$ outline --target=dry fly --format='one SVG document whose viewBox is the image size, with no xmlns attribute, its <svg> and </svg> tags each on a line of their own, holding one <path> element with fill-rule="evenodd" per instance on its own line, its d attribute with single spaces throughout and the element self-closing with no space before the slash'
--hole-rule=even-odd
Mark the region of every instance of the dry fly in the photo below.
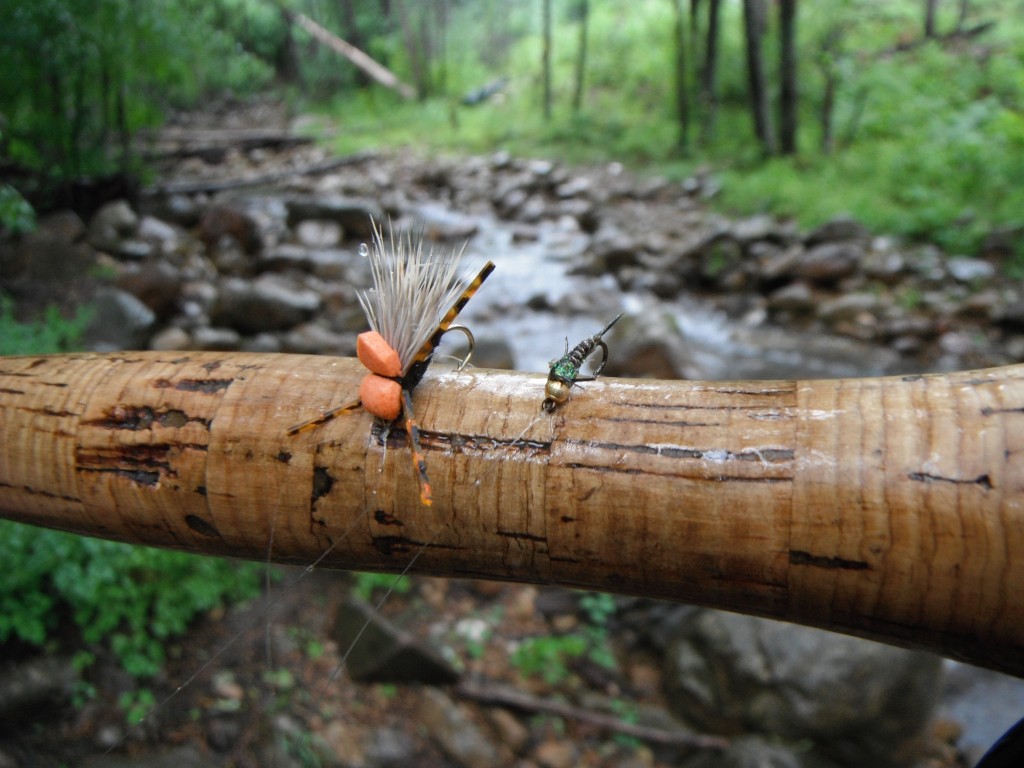
<svg viewBox="0 0 1024 768">
<path fill-rule="evenodd" d="M 386 243 L 379 227 L 374 223 L 372 245 L 361 244 L 359 253 L 370 260 L 373 288 L 357 294 L 371 329 L 357 337 L 357 357 L 369 371 L 359 386 L 359 399 L 289 428 L 288 434 L 293 435 L 317 428 L 343 413 L 362 406 L 377 418 L 390 422 L 403 415 L 405 428 L 409 437 L 414 467 L 419 481 L 421 503 L 430 506 L 432 494 L 412 405 L 411 392 L 423 377 L 442 338 L 450 330 L 459 330 L 467 336 L 470 349 L 459 368 L 467 365 L 475 340 L 467 328 L 451 324 L 496 266 L 489 260 L 473 279 L 460 278 L 458 273 L 463 251 L 424 250 L 422 240 L 414 241 L 410 235 L 395 237 L 393 232 Z"/>
</svg>

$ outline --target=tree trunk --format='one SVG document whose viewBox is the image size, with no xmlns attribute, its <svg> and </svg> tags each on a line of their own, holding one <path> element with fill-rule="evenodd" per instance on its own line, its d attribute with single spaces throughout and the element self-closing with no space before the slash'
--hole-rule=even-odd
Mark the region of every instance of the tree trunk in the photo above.
<svg viewBox="0 0 1024 768">
<path fill-rule="evenodd" d="M 684 26 L 684 12 L 681 4 L 683 0 L 671 0 L 674 11 L 674 30 L 675 64 L 674 69 L 675 101 L 678 131 L 677 136 L 677 146 L 680 151 L 686 153 L 689 149 L 689 137 L 690 111 L 689 92 L 687 78 L 687 38 Z"/>
<path fill-rule="evenodd" d="M 363 411 L 348 413 L 311 432 L 288 437 L 288 427 L 352 399 L 366 370 L 354 359 L 246 353 L 117 353 L 0 358 L 0 514 L 9 519 L 130 542 L 263 560 L 272 540 L 272 560 L 362 570 L 402 571 L 416 555 L 416 572 L 562 585 L 659 597 L 792 621 L 931 650 L 1024 677 L 1024 365 L 943 375 L 817 381 L 715 382 L 601 379 L 578 386 L 569 402 L 551 414 L 540 411 L 545 376 L 497 371 L 430 372 L 413 394 L 435 505 L 422 507 L 404 429 L 380 427 Z"/>
<path fill-rule="evenodd" d="M 716 87 L 717 75 L 720 5 L 720 0 L 710 0 L 708 7 L 708 21 L 705 39 L 704 57 L 700 80 L 701 122 L 701 141 L 708 144 L 713 138 L 715 121 L 717 109 L 717 96 Z"/>
<path fill-rule="evenodd" d="M 579 0 L 578 9 L 579 38 L 575 71 L 575 79 L 573 101 L 573 111 L 578 113 L 582 105 L 587 56 L 588 29 L 589 19 L 589 0 Z"/>
<path fill-rule="evenodd" d="M 936 28 L 936 20 L 938 0 L 925 0 L 924 36 L 928 39 L 935 37 L 937 33 Z"/>
<path fill-rule="evenodd" d="M 743 0 L 748 84 L 748 88 L 752 117 L 756 136 L 765 154 L 775 154 L 775 144 L 761 43 L 765 23 L 764 0 Z"/>
<path fill-rule="evenodd" d="M 543 0 L 542 5 L 542 108 L 544 120 L 549 122 L 552 114 L 551 71 L 552 23 L 552 17 L 551 0 Z"/>
<path fill-rule="evenodd" d="M 796 30 L 797 8 L 797 0 L 779 0 L 780 30 L 780 147 L 783 155 L 792 155 L 797 152 L 798 108 Z"/>
</svg>

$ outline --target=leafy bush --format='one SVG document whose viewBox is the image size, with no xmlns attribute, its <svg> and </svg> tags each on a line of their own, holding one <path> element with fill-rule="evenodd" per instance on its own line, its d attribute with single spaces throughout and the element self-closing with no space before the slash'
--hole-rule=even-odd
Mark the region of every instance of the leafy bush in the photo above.
<svg viewBox="0 0 1024 768">
<path fill-rule="evenodd" d="M 0 294 L 0 356 L 11 355 L 46 354 L 70 351 L 76 347 L 92 316 L 92 310 L 88 307 L 80 307 L 72 319 L 65 319 L 56 307 L 51 305 L 45 309 L 41 319 L 29 322 L 18 322 L 14 317 L 13 302 L 8 298 Z"/>
<path fill-rule="evenodd" d="M 183 632 L 193 617 L 220 604 L 223 600 L 249 598 L 258 592 L 260 566 L 111 542 L 0 521 L 4 568 L 0 578 L 0 642 L 15 638 L 32 645 L 44 646 L 59 629 L 61 611 L 67 611 L 85 644 L 108 643 L 127 671 L 137 677 L 157 674 L 164 659 L 164 643 Z"/>
<path fill-rule="evenodd" d="M 246 599 L 259 591 L 261 566 L 99 540 L 0 520 L 0 643 L 15 641 L 51 650 L 67 639 L 91 647 L 105 645 L 115 653 L 126 671 L 138 677 L 157 674 L 164 659 L 166 642 L 183 632 L 195 616 L 228 600 Z M 43 354 L 74 349 L 89 314 L 82 310 L 71 320 L 65 320 L 53 306 L 47 309 L 40 320 L 24 324 L 14 320 L 12 302 L 0 295 L 0 354 Z M 138 710 L 148 698 L 143 692 L 126 701 L 129 709 Z M 90 664 L 90 653 L 77 656 L 82 665 Z"/>
</svg>

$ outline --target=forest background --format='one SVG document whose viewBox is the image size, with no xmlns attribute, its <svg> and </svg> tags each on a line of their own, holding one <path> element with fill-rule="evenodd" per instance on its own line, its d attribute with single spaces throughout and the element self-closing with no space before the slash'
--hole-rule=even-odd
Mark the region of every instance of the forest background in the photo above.
<svg viewBox="0 0 1024 768">
<path fill-rule="evenodd" d="M 5 0 L 0 12 L 0 233 L 24 232 L 80 179 L 147 178 L 141 136 L 178 112 L 216 101 L 283 100 L 339 153 L 408 145 L 430 152 L 475 153 L 501 151 L 573 163 L 619 162 L 639 172 L 682 180 L 695 175 L 714 179 L 712 205 L 732 214 L 767 212 L 811 226 L 849 213 L 875 231 L 938 244 L 949 254 L 988 255 L 995 240 L 1004 276 L 1024 279 L 1024 0 L 837 0 L 827 3 L 749 0 Z M 251 594 L 258 575 L 204 559 L 200 565 L 178 553 L 134 554 L 120 545 L 13 526 L 4 535 L 5 583 L 0 584 L 0 641 L 46 645 L 69 606 L 87 646 L 108 635 L 129 672 L 153 675 L 163 659 L 163 643 L 224 596 Z M 0 354 L 54 352 L 71 346 L 82 321 L 51 314 L 30 325 L 14 321 L 10 304 L 0 296 Z M 310 34 L 307 20 L 353 45 L 392 72 L 398 83 L 387 88 Z M 149 704 L 143 696 L 125 704 L 141 713 Z"/>
<path fill-rule="evenodd" d="M 497 149 L 577 163 L 615 160 L 652 173 L 681 179 L 698 171 L 715 174 L 722 190 L 715 203 L 734 213 L 774 212 L 810 226 L 843 212 L 857 217 L 877 231 L 932 241 L 952 252 L 975 253 L 994 231 L 1010 237 L 1017 257 L 1008 267 L 1020 272 L 1024 244 L 1024 3 L 1019 0 L 839 0 L 825 4 L 756 0 L 161 0 L 143 3 L 115 0 L 12 0 L 0 12 L 0 172 L 8 180 L 1 197 L 8 222 L 16 220 L 17 192 L 45 206 L 47 197 L 20 180 L 41 173 L 53 180 L 138 169 L 137 133 L 216 94 L 243 99 L 285 95 L 296 112 L 314 112 L 334 131 L 333 148 L 343 153 L 370 146 L 409 144 L 435 151 L 485 152 Z M 379 84 L 310 34 L 303 25 L 308 19 L 362 50 L 409 85 L 408 98 Z"/>
</svg>

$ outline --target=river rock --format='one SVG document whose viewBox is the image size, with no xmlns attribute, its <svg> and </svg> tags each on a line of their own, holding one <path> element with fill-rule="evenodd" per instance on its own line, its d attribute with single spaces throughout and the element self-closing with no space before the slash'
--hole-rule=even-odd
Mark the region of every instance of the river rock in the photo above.
<svg viewBox="0 0 1024 768">
<path fill-rule="evenodd" d="M 404 218 L 409 218 L 409 223 L 404 229 L 421 235 L 426 241 L 466 241 L 478 232 L 479 225 L 476 218 L 453 210 L 448 206 L 438 203 L 418 203 L 408 208 L 404 213 Z"/>
<path fill-rule="evenodd" d="M 120 289 L 105 287 L 98 290 L 92 302 L 93 316 L 83 336 L 84 344 L 91 350 L 101 352 L 144 348 L 157 318 L 154 312 L 135 296 Z"/>
<path fill-rule="evenodd" d="M 292 269 L 310 273 L 326 280 L 350 280 L 353 263 L 357 257 L 351 250 L 332 248 L 312 248 L 301 245 L 283 244 L 267 250 L 265 254 L 258 259 L 257 270 L 267 270 L 284 271 Z"/>
<path fill-rule="evenodd" d="M 292 281 L 277 275 L 265 274 L 250 282 L 239 278 L 227 278 L 221 283 L 217 299 L 210 314 L 212 324 L 233 328 L 244 334 L 253 334 L 261 332 L 288 329 L 310 318 L 320 306 L 320 298 L 315 292 L 299 287 Z"/>
<path fill-rule="evenodd" d="M 996 276 L 996 269 L 989 261 L 964 257 L 953 257 L 948 260 L 946 265 L 950 275 L 959 282 L 971 284 L 991 280 Z"/>
<path fill-rule="evenodd" d="M 354 342 L 351 336 L 336 333 L 315 322 L 305 322 L 289 330 L 281 336 L 279 342 L 281 351 L 299 354 L 319 354 L 350 355 L 354 352 Z"/>
<path fill-rule="evenodd" d="M 8 663 L 0 667 L 0 719 L 8 726 L 24 718 L 38 726 L 36 719 L 42 713 L 50 712 L 56 714 L 71 701 L 74 688 L 80 677 L 71 659 L 53 656 L 42 656 L 18 663 Z"/>
<path fill-rule="evenodd" d="M 871 238 L 871 234 L 865 225 L 849 216 L 839 216 L 826 222 L 810 232 L 804 240 L 809 247 L 824 243 L 853 242 L 867 245 Z"/>
<path fill-rule="evenodd" d="M 334 621 L 332 636 L 340 648 L 349 649 L 346 664 L 350 677 L 357 682 L 382 682 L 419 683 L 433 685 L 451 684 L 458 680 L 458 673 L 436 650 L 394 625 L 364 601 L 353 597 L 340 606 Z"/>
<path fill-rule="evenodd" d="M 134 268 L 127 268 L 119 277 L 116 282 L 117 287 L 130 293 L 141 301 L 153 311 L 159 321 L 166 320 L 176 310 L 183 283 L 180 271 L 164 261 L 151 261 Z"/>
<path fill-rule="evenodd" d="M 53 284 L 70 284 L 78 281 L 96 262 L 96 254 L 90 246 L 82 241 L 86 226 L 73 211 L 62 211 L 41 218 L 35 231 L 22 234 L 19 239 L 0 243 L 0 282 L 21 280 Z"/>
<path fill-rule="evenodd" d="M 343 240 L 344 232 L 340 224 L 336 221 L 311 219 L 298 222 L 295 228 L 295 237 L 299 244 L 308 248 L 314 248 L 318 249 L 335 247 Z"/>
<path fill-rule="evenodd" d="M 817 313 L 819 318 L 826 322 L 831 323 L 847 320 L 855 320 L 864 316 L 869 316 L 873 318 L 883 313 L 890 303 L 883 297 L 873 293 L 860 292 L 844 294 L 822 303 L 819 307 Z"/>
<path fill-rule="evenodd" d="M 117 200 L 103 205 L 92 218 L 89 225 L 88 238 L 91 245 L 98 250 L 106 251 L 115 254 L 119 251 L 122 241 L 134 236 L 139 226 L 139 218 L 126 200 Z"/>
<path fill-rule="evenodd" d="M 727 749 L 720 753 L 708 750 L 682 763 L 685 768 L 811 768 L 799 755 L 803 751 L 799 746 L 791 747 L 757 735 L 747 735 L 733 738 Z M 815 761 L 812 768 L 837 768 L 834 763 Z"/>
<path fill-rule="evenodd" d="M 192 344 L 195 349 L 205 351 L 231 351 L 239 349 L 241 338 L 240 334 L 234 328 L 198 327 L 192 332 Z"/>
<path fill-rule="evenodd" d="M 775 312 L 783 312 L 792 315 L 807 315 L 812 314 L 817 303 L 816 295 L 805 282 L 793 282 L 778 289 L 768 296 L 768 308 Z"/>
<path fill-rule="evenodd" d="M 827 243 L 815 246 L 804 252 L 794 270 L 795 276 L 816 285 L 833 285 L 854 273 L 864 256 L 864 249 L 855 242 L 844 243 Z"/>
<path fill-rule="evenodd" d="M 153 335 L 149 342 L 148 348 L 157 351 L 167 351 L 186 350 L 192 348 L 192 339 L 190 334 L 186 330 L 173 326 L 164 329 Z"/>
<path fill-rule="evenodd" d="M 791 743 L 803 741 L 813 745 L 809 752 L 842 765 L 905 766 L 908 762 L 907 747 L 919 738 L 932 713 L 941 683 L 941 659 L 934 656 L 788 624 L 718 611 L 699 611 L 684 619 L 667 652 L 666 690 L 670 707 L 685 720 L 703 729 L 723 733 L 753 733 Z"/>
<path fill-rule="evenodd" d="M 370 239 L 373 235 L 372 222 L 377 222 L 384 226 L 384 212 L 376 201 L 366 198 L 355 198 L 340 196 L 295 196 L 285 200 L 288 224 L 292 227 L 305 220 L 321 220 L 332 221 L 338 224 L 346 234 L 356 238 Z"/>
<path fill-rule="evenodd" d="M 429 732 L 432 738 L 452 761 L 465 768 L 495 768 L 510 764 L 510 755 L 503 755 L 495 746 L 492 737 L 474 721 L 466 708 L 456 703 L 448 695 L 437 689 L 429 688 L 423 691 L 417 712 L 419 724 Z"/>
</svg>

